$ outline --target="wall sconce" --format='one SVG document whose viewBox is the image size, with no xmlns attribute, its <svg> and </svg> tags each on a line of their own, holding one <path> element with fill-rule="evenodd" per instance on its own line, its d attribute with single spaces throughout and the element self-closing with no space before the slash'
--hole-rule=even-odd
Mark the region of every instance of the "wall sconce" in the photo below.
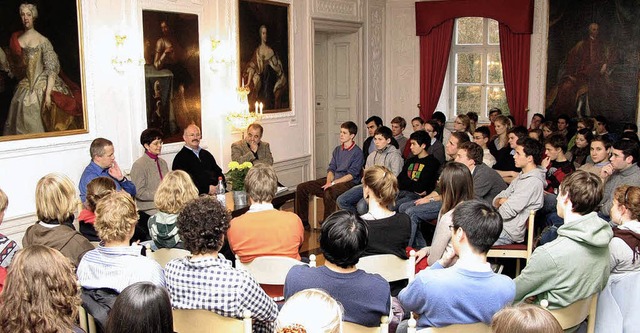
<svg viewBox="0 0 640 333">
<path fill-rule="evenodd" d="M 145 62 L 141 59 L 137 61 L 133 59 L 130 55 L 126 46 L 127 35 L 123 35 L 115 34 L 115 40 L 116 46 L 114 55 L 111 60 L 112 65 L 115 71 L 121 74 L 125 72 L 129 68 L 137 64 L 142 64 Z"/>
<path fill-rule="evenodd" d="M 211 70 L 215 72 L 220 70 L 227 66 L 232 65 L 235 61 L 232 56 L 232 52 L 227 42 L 212 38 L 211 37 L 211 42 L 212 54 L 209 60 L 209 66 Z"/>
</svg>

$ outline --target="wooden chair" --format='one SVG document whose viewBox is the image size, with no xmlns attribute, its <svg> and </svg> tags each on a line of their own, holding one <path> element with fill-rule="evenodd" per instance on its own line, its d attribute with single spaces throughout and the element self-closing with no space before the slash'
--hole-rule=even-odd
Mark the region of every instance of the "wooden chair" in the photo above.
<svg viewBox="0 0 640 333">
<path fill-rule="evenodd" d="M 597 293 L 577 301 L 563 308 L 551 310 L 548 310 L 558 321 L 564 330 L 574 327 L 582 323 L 587 318 L 587 333 L 594 333 L 595 329 L 596 311 L 597 307 L 598 293 Z M 544 308 L 548 307 L 548 302 L 544 299 L 540 305 Z"/>
<path fill-rule="evenodd" d="M 409 322 L 407 333 L 457 333 L 461 332 L 468 333 L 491 333 L 492 331 L 490 327 L 484 323 L 464 324 L 456 324 L 443 327 L 434 327 L 422 329 L 418 331 L 416 329 L 417 321 L 412 317 Z"/>
<path fill-rule="evenodd" d="M 87 312 L 81 304 L 79 307 L 78 305 L 79 320 L 80 328 L 81 328 L 87 333 L 96 333 L 98 332 L 96 326 L 94 317 Z"/>
<path fill-rule="evenodd" d="M 308 265 L 305 263 L 288 257 L 276 256 L 261 256 L 248 263 L 242 263 L 236 254 L 235 268 L 243 269 L 249 272 L 260 285 L 284 286 L 285 279 L 291 267 L 298 265 Z M 309 267 L 316 267 L 316 256 L 312 254 L 309 258 L 310 260 Z M 284 297 L 277 296 L 279 297 L 273 297 L 274 301 L 280 301 L 284 299 Z"/>
<path fill-rule="evenodd" d="M 177 258 L 182 258 L 192 254 L 188 251 L 183 249 L 174 248 L 168 249 L 170 248 L 162 248 L 155 251 L 151 251 L 150 246 L 151 245 L 147 245 L 146 256 L 158 262 L 163 269 L 170 260 Z"/>
<path fill-rule="evenodd" d="M 520 275 L 521 267 L 520 260 L 524 258 L 526 264 L 533 251 L 534 233 L 535 210 L 530 211 L 527 227 L 527 232 L 526 243 L 493 246 L 489 251 L 487 257 L 490 258 L 494 257 L 497 258 L 516 258 L 516 276 Z"/>
<path fill-rule="evenodd" d="M 248 309 L 243 312 L 243 319 L 240 319 L 222 316 L 211 311 L 198 309 L 172 309 L 174 330 L 178 333 L 204 333 L 225 332 L 252 333 L 252 324 L 251 313 Z"/>
<path fill-rule="evenodd" d="M 381 323 L 379 327 L 368 327 L 353 323 L 349 322 L 343 322 L 343 328 L 342 332 L 345 333 L 389 333 L 389 316 L 381 316 Z"/>
<path fill-rule="evenodd" d="M 318 210 L 318 201 L 322 202 L 323 198 L 313 195 L 311 196 L 313 211 L 313 216 L 312 221 L 311 228 L 315 230 L 321 229 L 321 225 L 318 222 L 317 214 Z"/>
<path fill-rule="evenodd" d="M 405 260 L 401 259 L 394 255 L 390 254 L 386 254 L 361 257 L 356 267 L 370 273 L 379 274 L 389 282 L 408 279 L 410 283 L 414 279 L 415 273 L 416 253 L 413 249 L 410 253 L 409 258 Z"/>
</svg>

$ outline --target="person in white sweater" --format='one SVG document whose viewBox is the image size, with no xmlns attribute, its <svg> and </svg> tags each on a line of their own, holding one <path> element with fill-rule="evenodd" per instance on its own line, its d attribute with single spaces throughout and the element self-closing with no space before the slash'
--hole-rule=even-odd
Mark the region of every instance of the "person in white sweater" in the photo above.
<svg viewBox="0 0 640 333">
<path fill-rule="evenodd" d="M 640 260 L 639 256 L 640 236 L 640 223 L 638 219 L 640 215 L 640 187 L 624 185 L 617 188 L 613 195 L 613 204 L 610 213 L 611 221 L 616 227 L 613 228 L 614 235 L 609 244 L 611 274 L 615 274 L 640 271 Z"/>
</svg>

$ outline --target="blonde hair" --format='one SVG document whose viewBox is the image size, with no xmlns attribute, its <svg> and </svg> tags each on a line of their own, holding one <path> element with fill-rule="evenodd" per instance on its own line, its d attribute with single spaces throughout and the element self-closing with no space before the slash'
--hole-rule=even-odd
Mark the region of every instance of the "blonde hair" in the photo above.
<svg viewBox="0 0 640 333">
<path fill-rule="evenodd" d="M 132 230 L 137 223 L 138 217 L 136 206 L 131 196 L 127 192 L 121 191 L 110 193 L 99 201 L 95 211 L 96 217 L 94 226 L 100 239 L 106 243 L 113 242 L 119 242 L 127 240 L 131 235 Z"/>
<path fill-rule="evenodd" d="M 176 214 L 180 212 L 188 202 L 198 197 L 198 191 L 191 178 L 185 171 L 179 170 L 175 170 L 170 172 L 164 177 L 159 186 L 154 197 L 154 203 L 159 211 L 171 214 Z"/>
<path fill-rule="evenodd" d="M 19 13 L 21 13 L 23 8 L 25 8 L 31 12 L 32 14 L 32 16 L 35 20 L 38 16 L 38 12 L 36 4 L 24 3 L 19 6 Z"/>
<path fill-rule="evenodd" d="M 77 209 L 79 201 L 74 185 L 66 175 L 51 173 L 41 178 L 37 183 L 35 196 L 37 216 L 39 220 L 44 222 L 55 221 L 62 223 L 69 219 Z"/>
<path fill-rule="evenodd" d="M 86 197 L 86 205 L 89 210 L 93 212 L 96 208 L 97 202 L 111 192 L 116 190 L 116 186 L 114 181 L 110 178 L 106 177 L 97 177 L 92 180 L 87 184 Z"/>
<path fill-rule="evenodd" d="M 258 164 L 249 169 L 244 182 L 246 191 L 251 198 L 253 202 L 271 202 L 276 193 L 278 180 L 275 170 L 271 166 L 263 164 Z"/>
<path fill-rule="evenodd" d="M 507 130 L 511 129 L 513 126 L 513 125 L 510 119 L 505 115 L 500 114 L 495 118 L 494 123 L 497 122 L 498 122 L 505 126 Z M 506 135 L 506 130 L 505 133 Z"/>
<path fill-rule="evenodd" d="M 378 199 L 381 206 L 386 207 L 389 205 L 394 204 L 398 191 L 398 184 L 397 179 L 393 173 L 387 168 L 383 166 L 375 165 L 365 169 L 363 179 L 363 185 L 369 188 Z"/>
<path fill-rule="evenodd" d="M 630 214 L 630 218 L 634 220 L 640 219 L 640 187 L 625 185 L 617 187 L 614 193 L 613 198 L 618 202 L 619 206 L 623 206 L 626 207 Z"/>
<path fill-rule="evenodd" d="M 276 332 L 280 333 L 289 332 L 324 333 L 338 333 L 342 332 L 342 321 L 343 309 L 341 305 L 327 293 L 323 290 L 310 288 L 299 292 L 290 297 L 283 306 L 279 313 L 276 323 Z"/>
<path fill-rule="evenodd" d="M 0 326 L 4 332 L 24 332 L 29 333 L 52 332 L 71 332 L 76 319 L 78 307 L 81 303 L 80 290 L 74 268 L 70 261 L 58 251 L 43 245 L 33 245 L 20 250 L 9 267 L 3 292 L 0 295 Z"/>
<path fill-rule="evenodd" d="M 516 306 L 507 307 L 496 313 L 493 317 L 491 328 L 494 333 L 562 333 L 563 329 L 559 323 L 550 312 L 537 306 L 523 303 Z"/>
<path fill-rule="evenodd" d="M 1 188 L 0 190 L 0 213 L 4 212 L 7 208 L 9 203 L 8 198 L 4 191 Z"/>
</svg>

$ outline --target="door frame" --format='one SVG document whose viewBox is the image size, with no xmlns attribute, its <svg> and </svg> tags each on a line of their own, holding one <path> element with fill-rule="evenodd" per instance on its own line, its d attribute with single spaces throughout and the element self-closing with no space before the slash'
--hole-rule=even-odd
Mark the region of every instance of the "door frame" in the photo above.
<svg viewBox="0 0 640 333">
<path fill-rule="evenodd" d="M 309 50 L 310 57 L 309 68 L 311 75 L 309 79 L 309 85 L 310 89 L 309 96 L 313 96 L 309 100 L 309 119 L 308 128 L 310 128 L 309 135 L 311 157 L 310 166 L 311 175 L 312 179 L 317 179 L 326 175 L 316 175 L 315 168 L 316 158 L 315 150 L 316 146 L 315 133 L 315 97 L 316 93 L 315 86 L 315 33 L 320 32 L 325 33 L 356 34 L 358 49 L 358 73 L 356 77 L 357 96 L 356 97 L 356 119 L 352 119 L 358 126 L 358 134 L 353 140 L 360 139 L 364 126 L 359 125 L 364 121 L 363 117 L 364 93 L 365 89 L 364 84 L 364 35 L 362 23 L 338 21 L 316 18 L 312 18 L 308 35 L 309 37 L 311 50 Z M 331 146 L 330 150 L 334 149 Z"/>
</svg>

